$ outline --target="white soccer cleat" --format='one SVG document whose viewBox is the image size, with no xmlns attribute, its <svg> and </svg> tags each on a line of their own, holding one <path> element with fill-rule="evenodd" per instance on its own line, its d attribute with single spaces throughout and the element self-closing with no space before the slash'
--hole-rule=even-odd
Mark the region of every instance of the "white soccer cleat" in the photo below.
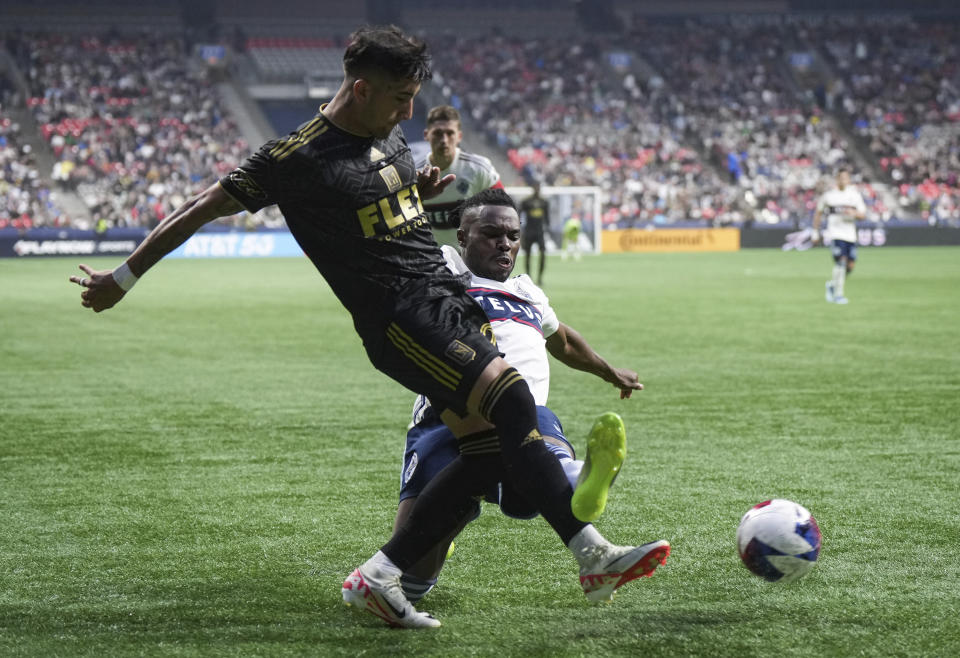
<svg viewBox="0 0 960 658">
<path fill-rule="evenodd" d="M 825 284 L 825 300 L 829 303 L 835 303 L 835 298 L 834 288 L 831 281 L 827 281 Z"/>
<path fill-rule="evenodd" d="M 401 588 L 399 575 L 394 576 L 362 570 L 359 566 L 347 577 L 342 586 L 342 596 L 345 605 L 366 611 L 380 618 L 392 627 L 413 628 L 440 627 L 442 623 L 427 613 L 418 612 L 406 598 Z"/>
<path fill-rule="evenodd" d="M 667 541 L 661 540 L 637 547 L 617 546 L 609 544 L 593 546 L 585 550 L 580 559 L 580 582 L 587 599 L 593 602 L 612 601 L 615 591 L 628 582 L 644 576 L 651 577 L 657 566 L 665 564 L 671 548 Z"/>
<path fill-rule="evenodd" d="M 844 305 L 849 304 L 849 300 L 844 296 L 836 296 L 834 299 L 834 303 L 841 305 Z"/>
</svg>

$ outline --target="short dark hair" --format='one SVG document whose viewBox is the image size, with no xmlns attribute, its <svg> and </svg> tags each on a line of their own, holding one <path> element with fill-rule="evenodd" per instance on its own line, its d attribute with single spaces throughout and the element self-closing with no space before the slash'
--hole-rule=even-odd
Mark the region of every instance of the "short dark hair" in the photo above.
<svg viewBox="0 0 960 658">
<path fill-rule="evenodd" d="M 410 79 L 420 83 L 432 79 L 431 57 L 425 42 L 416 37 L 405 35 L 397 26 L 365 26 L 355 31 L 351 36 L 343 57 L 344 70 L 348 76 L 361 77 L 376 72 L 384 73 L 396 79 Z"/>
<path fill-rule="evenodd" d="M 451 212 L 450 219 L 454 225 L 460 225 L 462 222 L 462 217 L 469 209 L 482 206 L 500 206 L 509 207 L 517 211 L 517 207 L 511 196 L 503 188 L 490 188 L 482 191 L 464 200 L 455 208 Z"/>
<path fill-rule="evenodd" d="M 454 121 L 461 122 L 461 116 L 457 109 L 449 105 L 439 105 L 429 110 L 426 121 L 428 127 L 433 123 L 441 121 Z"/>
</svg>

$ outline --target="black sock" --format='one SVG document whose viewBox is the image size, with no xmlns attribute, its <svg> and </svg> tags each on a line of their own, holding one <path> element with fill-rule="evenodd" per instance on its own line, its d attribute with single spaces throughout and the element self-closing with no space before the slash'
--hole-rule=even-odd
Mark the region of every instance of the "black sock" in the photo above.
<svg viewBox="0 0 960 658">
<path fill-rule="evenodd" d="M 476 503 L 474 497 L 481 494 L 494 483 L 502 478 L 503 470 L 498 453 L 477 455 L 459 456 L 431 480 L 418 497 L 407 520 L 380 550 L 401 570 L 407 570 L 425 555 L 431 548 L 444 539 L 464 521 L 476 512 Z"/>
<path fill-rule="evenodd" d="M 535 402 L 526 383 L 515 369 L 509 368 L 490 386 L 480 403 L 481 413 L 495 424 L 500 440 L 501 455 L 508 482 L 539 510 L 541 514 L 557 533 L 565 545 L 587 524 L 575 518 L 570 507 L 573 490 L 559 461 L 548 450 L 537 428 L 537 419 Z"/>
</svg>

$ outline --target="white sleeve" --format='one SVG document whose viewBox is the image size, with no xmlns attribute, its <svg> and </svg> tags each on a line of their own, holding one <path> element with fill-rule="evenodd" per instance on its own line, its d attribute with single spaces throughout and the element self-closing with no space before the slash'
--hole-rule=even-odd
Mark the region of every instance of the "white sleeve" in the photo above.
<svg viewBox="0 0 960 658">
<path fill-rule="evenodd" d="M 542 319 L 541 323 L 544 339 L 555 333 L 559 327 L 559 320 L 554 310 L 550 304 L 547 295 L 540 287 L 535 285 L 528 275 L 520 275 L 527 278 L 528 285 L 534 290 L 537 297 L 536 302 L 542 310 Z"/>
<path fill-rule="evenodd" d="M 459 252 L 451 246 L 447 245 L 443 245 L 441 249 L 448 269 L 455 274 L 463 274 L 469 271 Z"/>
<path fill-rule="evenodd" d="M 542 326 L 544 338 L 546 338 L 556 333 L 559 327 L 559 320 L 555 312 L 549 304 L 545 304 L 543 312 Z"/>
<path fill-rule="evenodd" d="M 857 209 L 865 212 L 867 208 L 862 195 L 857 189 L 856 200 Z"/>
<path fill-rule="evenodd" d="M 487 190 L 497 184 L 500 180 L 499 174 L 491 163 L 488 173 L 488 179 Z"/>
<path fill-rule="evenodd" d="M 483 157 L 483 162 L 484 166 L 478 171 L 479 174 L 476 179 L 477 184 L 474 192 L 477 193 L 490 188 L 497 184 L 500 179 L 499 173 L 498 173 L 489 159 Z"/>
</svg>

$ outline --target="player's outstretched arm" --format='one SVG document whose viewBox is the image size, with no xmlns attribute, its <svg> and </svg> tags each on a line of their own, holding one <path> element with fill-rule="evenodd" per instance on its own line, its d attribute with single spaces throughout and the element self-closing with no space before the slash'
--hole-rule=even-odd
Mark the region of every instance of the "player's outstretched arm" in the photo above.
<svg viewBox="0 0 960 658">
<path fill-rule="evenodd" d="M 569 367 L 591 373 L 617 387 L 620 391 L 621 399 L 630 397 L 633 391 L 644 389 L 636 372 L 628 369 L 613 367 L 594 350 L 580 334 L 571 327 L 561 322 L 557 331 L 546 339 L 546 347 L 550 354 Z"/>
<path fill-rule="evenodd" d="M 242 210 L 242 206 L 225 192 L 218 182 L 185 202 L 153 230 L 124 263 L 114 270 L 96 271 L 82 263 L 79 267 L 87 276 L 72 276 L 68 279 L 82 287 L 81 304 L 97 313 L 110 308 L 121 300 L 136 280 L 152 266 L 198 231 L 204 224 L 219 217 L 234 214 Z"/>
</svg>

